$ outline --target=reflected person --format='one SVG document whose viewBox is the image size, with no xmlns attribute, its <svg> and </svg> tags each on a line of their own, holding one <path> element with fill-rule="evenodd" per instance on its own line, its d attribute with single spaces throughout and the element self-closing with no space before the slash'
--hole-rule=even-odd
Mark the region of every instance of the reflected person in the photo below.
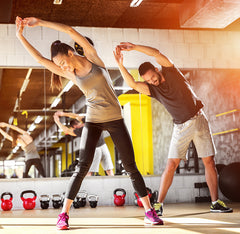
<svg viewBox="0 0 240 234">
<path fill-rule="evenodd" d="M 83 116 L 79 116 L 78 114 L 66 112 L 57 111 L 54 115 L 54 120 L 55 122 L 58 126 L 65 134 L 73 136 L 81 137 L 85 121 L 85 117 Z M 113 169 L 113 164 L 112 162 L 110 153 L 102 135 L 101 135 L 96 146 L 96 148 L 92 164 L 87 174 L 87 176 L 91 176 L 99 172 L 99 169 L 100 161 L 107 176 L 114 176 Z M 70 128 L 61 123 L 59 117 L 62 116 L 68 117 L 73 119 L 70 122 Z"/>
<path fill-rule="evenodd" d="M 25 154 L 25 165 L 23 173 L 23 178 L 27 178 L 28 177 L 28 173 L 32 165 L 34 165 L 42 177 L 45 177 L 45 172 L 39 155 L 36 147 L 34 143 L 33 138 L 29 135 L 27 131 L 25 131 L 18 127 L 14 125 L 11 125 L 7 123 L 1 122 L 0 125 L 0 133 L 7 139 L 12 142 L 12 146 L 13 148 L 19 144 L 21 145 L 21 147 Z M 2 127 L 7 127 L 12 130 L 11 131 L 11 135 L 1 129 Z"/>
</svg>

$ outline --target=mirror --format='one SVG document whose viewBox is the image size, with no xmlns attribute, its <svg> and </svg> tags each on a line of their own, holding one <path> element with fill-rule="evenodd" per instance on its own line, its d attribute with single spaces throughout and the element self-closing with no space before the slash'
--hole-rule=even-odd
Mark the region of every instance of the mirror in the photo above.
<svg viewBox="0 0 240 234">
<path fill-rule="evenodd" d="M 69 86 L 68 81 L 63 79 L 63 91 L 50 91 L 50 80 L 51 74 L 48 70 L 31 68 L 1 68 L 0 104 L 1 108 L 0 120 L 14 124 L 23 129 L 29 131 L 35 142 L 47 177 L 71 176 L 74 166 L 74 162 L 79 156 L 79 137 L 66 136 L 55 124 L 52 116 L 58 110 L 84 114 L 86 111 L 84 95 L 76 86 Z M 123 80 L 118 70 L 109 69 L 116 93 L 122 106 L 126 125 L 132 138 L 137 166 L 143 175 L 161 175 L 166 164 L 173 124 L 171 117 L 164 107 L 156 100 L 140 94 L 128 87 Z M 210 122 L 217 151 L 216 163 L 223 163 L 228 164 L 238 158 L 238 144 L 237 140 L 239 111 L 238 89 L 239 83 L 238 79 L 240 71 L 227 69 L 218 70 L 210 69 L 180 69 L 183 73 L 197 95 L 205 104 L 204 110 Z M 0 177 L 4 179 L 4 175 L 8 178 L 22 177 L 24 162 L 24 154 L 19 147 L 12 149 L 10 141 L 0 136 Z M 204 168 L 202 162 L 198 159 L 194 144 L 190 144 L 188 151 L 188 161 L 181 161 L 176 173 L 185 174 L 194 174 L 203 173 Z M 103 136 L 109 150 L 114 168 L 114 175 L 125 175 L 120 158 L 108 133 L 104 131 Z M 39 177 L 38 171 L 32 166 L 29 172 L 30 177 Z M 129 69 L 132 75 L 139 80 L 137 69 Z M 62 123 L 69 125 L 69 118 L 61 118 Z M 100 165 L 99 175 L 104 176 L 105 172 Z M 236 131 L 229 133 L 230 129 L 236 129 Z"/>
</svg>

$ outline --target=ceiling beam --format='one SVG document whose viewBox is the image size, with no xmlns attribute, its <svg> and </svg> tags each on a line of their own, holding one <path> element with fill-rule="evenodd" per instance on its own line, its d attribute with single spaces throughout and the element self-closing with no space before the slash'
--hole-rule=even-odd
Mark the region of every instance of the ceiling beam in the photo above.
<svg viewBox="0 0 240 234">
<path fill-rule="evenodd" d="M 224 28 L 236 20 L 240 17 L 240 0 L 185 0 L 180 7 L 180 15 L 179 13 L 180 26 L 183 28 Z"/>
</svg>

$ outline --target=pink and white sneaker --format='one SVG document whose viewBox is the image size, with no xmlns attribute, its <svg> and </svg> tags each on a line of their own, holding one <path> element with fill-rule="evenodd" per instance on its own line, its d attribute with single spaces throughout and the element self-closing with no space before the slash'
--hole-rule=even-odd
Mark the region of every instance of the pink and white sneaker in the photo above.
<svg viewBox="0 0 240 234">
<path fill-rule="evenodd" d="M 58 230 L 68 230 L 69 228 L 68 219 L 69 221 L 69 215 L 68 217 L 67 213 L 62 213 L 58 215 L 58 220 L 56 226 Z"/>
<path fill-rule="evenodd" d="M 144 220 L 145 224 L 150 225 L 163 225 L 163 220 L 159 218 L 157 214 L 156 213 L 155 209 L 151 209 L 150 211 L 146 212 L 145 213 L 145 218 Z"/>
</svg>

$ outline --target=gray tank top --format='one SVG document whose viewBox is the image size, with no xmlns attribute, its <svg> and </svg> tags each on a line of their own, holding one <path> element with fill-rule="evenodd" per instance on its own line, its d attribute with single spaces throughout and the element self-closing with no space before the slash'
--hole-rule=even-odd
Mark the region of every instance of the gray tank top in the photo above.
<svg viewBox="0 0 240 234">
<path fill-rule="evenodd" d="M 103 68 L 92 63 L 92 68 L 88 75 L 84 77 L 78 77 L 76 74 L 77 85 L 81 90 L 84 94 L 86 98 L 87 112 L 86 121 L 88 122 L 99 123 L 112 121 L 122 119 L 122 112 L 120 104 L 113 88 L 111 79 L 107 69 Z"/>
<path fill-rule="evenodd" d="M 35 159 L 40 158 L 39 153 L 38 155 L 37 149 L 34 143 L 34 141 L 31 142 L 31 143 L 22 148 L 24 150 L 25 154 L 25 161 L 29 160 L 30 159 Z"/>
</svg>

